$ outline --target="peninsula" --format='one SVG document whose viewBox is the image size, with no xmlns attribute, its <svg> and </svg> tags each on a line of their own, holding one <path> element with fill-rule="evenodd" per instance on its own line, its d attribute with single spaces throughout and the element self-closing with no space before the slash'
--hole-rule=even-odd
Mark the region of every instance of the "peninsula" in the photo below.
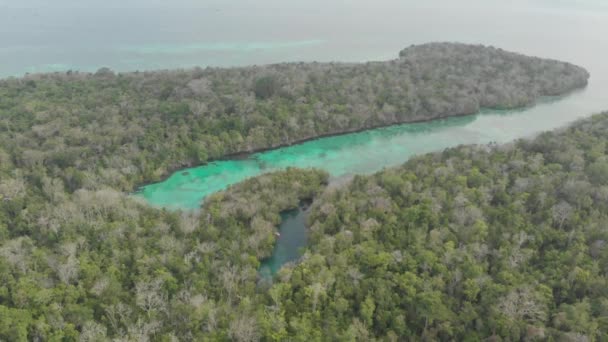
<svg viewBox="0 0 608 342">
<path fill-rule="evenodd" d="M 23 78 L 0 80 L 0 127 L 11 134 L 0 134 L 0 146 L 14 154 L 19 163 L 30 165 L 45 164 L 51 168 L 53 176 L 64 177 L 72 191 L 83 185 L 67 169 L 101 177 L 102 183 L 124 190 L 133 190 L 134 185 L 158 180 L 173 170 L 234 154 L 272 148 L 322 136 L 344 133 L 399 123 L 415 122 L 476 113 L 481 108 L 516 108 L 533 104 L 539 97 L 565 94 L 586 85 L 589 75 L 585 69 L 568 63 L 526 56 L 491 47 L 453 43 L 431 43 L 406 48 L 400 52 L 398 58 L 390 61 L 361 63 L 292 63 L 224 69 L 214 68 L 116 74 L 104 68 L 93 74 L 76 72 L 28 75 Z M 109 171 L 99 175 L 100 162 Z"/>
</svg>

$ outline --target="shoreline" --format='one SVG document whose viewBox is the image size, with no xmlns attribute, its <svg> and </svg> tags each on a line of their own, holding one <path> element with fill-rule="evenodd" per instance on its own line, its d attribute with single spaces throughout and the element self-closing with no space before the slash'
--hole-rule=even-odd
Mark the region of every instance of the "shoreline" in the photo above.
<svg viewBox="0 0 608 342">
<path fill-rule="evenodd" d="M 234 160 L 242 160 L 250 158 L 254 154 L 261 153 L 301 144 L 319 139 L 351 134 L 359 133 L 370 130 L 385 128 L 402 125 L 411 124 L 425 123 L 453 118 L 464 117 L 478 115 L 488 115 L 483 111 L 522 111 L 535 106 L 555 100 L 559 100 L 585 90 L 589 84 L 582 87 L 574 89 L 561 95 L 552 95 L 540 96 L 532 103 L 526 106 L 510 108 L 490 108 L 482 107 L 477 111 L 473 113 L 467 113 L 451 114 L 427 118 L 415 118 L 405 121 L 374 125 L 372 126 L 345 130 L 338 132 L 330 132 L 321 134 L 316 136 L 299 139 L 289 143 L 284 143 L 262 148 L 255 149 L 251 151 L 242 151 L 227 154 L 219 158 L 212 159 L 200 164 L 183 165 L 168 169 L 161 177 L 158 181 L 145 182 L 135 187 L 130 193 L 135 194 L 142 192 L 143 188 L 150 185 L 164 182 L 176 173 L 182 171 L 192 168 L 202 167 L 215 162 Z"/>
<path fill-rule="evenodd" d="M 262 148 L 255 149 L 251 151 L 245 151 L 230 153 L 218 158 L 212 159 L 200 164 L 185 165 L 174 168 L 168 169 L 158 181 L 146 182 L 136 187 L 131 193 L 138 193 L 143 188 L 150 185 L 164 182 L 174 174 L 192 168 L 202 167 L 215 162 L 235 160 L 245 160 L 257 153 L 261 153 L 301 144 L 320 139 L 350 134 L 355 134 L 370 130 L 385 128 L 402 125 L 411 124 L 423 123 L 452 118 L 471 116 L 481 114 L 481 110 L 487 108 L 483 108 L 474 113 L 460 114 L 456 114 L 426 119 L 422 119 L 377 125 L 366 127 L 347 130 L 338 132 L 326 133 L 312 137 L 302 138 L 290 143 L 284 143 Z M 520 107 L 523 109 L 528 107 Z"/>
</svg>

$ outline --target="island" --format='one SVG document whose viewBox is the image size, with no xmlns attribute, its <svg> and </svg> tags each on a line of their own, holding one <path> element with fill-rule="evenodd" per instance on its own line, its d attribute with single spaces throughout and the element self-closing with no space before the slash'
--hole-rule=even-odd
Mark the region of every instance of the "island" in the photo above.
<svg viewBox="0 0 608 342">
<path fill-rule="evenodd" d="M 414 158 L 401 167 L 327 186 L 329 174 L 319 170 L 289 169 L 253 178 L 210 196 L 196 212 L 154 207 L 130 194 L 139 184 L 156 181 L 178 168 L 324 136 L 389 125 L 472 114 L 483 108 L 518 108 L 534 104 L 540 97 L 562 95 L 585 86 L 589 75 L 583 68 L 563 62 L 524 56 L 490 47 L 449 43 L 434 43 L 406 48 L 392 61 L 360 63 L 287 63 L 265 66 L 120 73 L 103 68 L 94 74 L 75 72 L 33 75 L 0 80 L 0 341 L 166 341 L 467 340 L 607 340 L 608 198 L 607 113 L 585 120 L 565 129 L 505 146 L 463 146 Z M 268 280 L 259 278 L 260 264 L 272 254 L 281 213 L 304 202 L 311 203 L 308 219 L 308 244 L 300 260 L 281 269 Z"/>
<path fill-rule="evenodd" d="M 432 43 L 408 47 L 401 51 L 397 59 L 381 62 L 353 63 L 289 63 L 261 66 L 122 73 L 117 74 L 104 67 L 94 74 L 75 72 L 27 75 L 22 78 L 0 80 L 0 126 L 11 134 L 0 135 L 0 146 L 13 152 L 20 163 L 55 165 L 53 175 L 64 179 L 72 191 L 82 187 L 79 173 L 101 176 L 103 183 L 124 190 L 133 190 L 134 185 L 158 180 L 175 170 L 236 154 L 273 148 L 323 136 L 357 131 L 382 126 L 472 114 L 483 108 L 514 108 L 528 106 L 541 97 L 561 95 L 586 86 L 589 75 L 583 68 L 563 62 L 526 56 L 491 47 L 453 43 Z M 101 162 L 108 171 L 99 175 L 98 166 Z"/>
</svg>

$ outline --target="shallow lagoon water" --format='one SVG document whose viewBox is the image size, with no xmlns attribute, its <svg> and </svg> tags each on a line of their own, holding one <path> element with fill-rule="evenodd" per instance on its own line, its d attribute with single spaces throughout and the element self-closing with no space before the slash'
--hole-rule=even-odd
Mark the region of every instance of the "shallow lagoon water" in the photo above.
<svg viewBox="0 0 608 342">
<path fill-rule="evenodd" d="M 585 89 L 567 96 L 558 98 L 545 98 L 533 107 L 517 110 L 484 110 L 479 114 L 418 123 L 404 124 L 318 139 L 278 149 L 252 154 L 246 158 L 211 162 L 205 165 L 176 172 L 164 181 L 144 186 L 137 194 L 153 205 L 171 208 L 192 209 L 199 208 L 202 200 L 207 196 L 250 177 L 291 167 L 324 169 L 334 178 L 357 174 L 370 174 L 385 168 L 402 164 L 412 156 L 465 144 L 503 143 L 562 126 L 580 117 L 587 116 L 596 104 Z M 590 109 L 581 110 L 582 106 Z"/>
</svg>

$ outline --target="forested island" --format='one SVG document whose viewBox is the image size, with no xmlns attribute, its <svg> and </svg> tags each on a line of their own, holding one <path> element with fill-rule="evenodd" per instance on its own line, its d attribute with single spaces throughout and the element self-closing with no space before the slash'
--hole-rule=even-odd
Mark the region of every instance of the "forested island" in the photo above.
<svg viewBox="0 0 608 342">
<path fill-rule="evenodd" d="M 133 190 L 135 185 L 158 180 L 179 167 L 196 165 L 232 154 L 271 148 L 325 135 L 336 134 L 398 123 L 420 121 L 475 113 L 481 108 L 515 108 L 529 105 L 542 96 L 562 95 L 586 85 L 589 74 L 582 68 L 568 63 L 525 56 L 490 47 L 450 43 L 434 43 L 405 48 L 396 60 L 358 64 L 332 63 L 293 63 L 225 69 L 209 68 L 184 71 L 164 71 L 115 74 L 106 68 L 94 74 L 72 72 L 36 75 L 0 81 L 0 146 L 20 168 L 43 167 L 52 178 L 60 178 L 69 190 L 97 187 L 101 184 L 124 190 Z"/>
<path fill-rule="evenodd" d="M 608 210 L 607 113 L 580 122 L 567 129 L 505 146 L 461 147 L 417 158 L 400 167 L 371 176 L 359 176 L 343 187 L 326 187 L 328 175 L 321 171 L 291 169 L 254 178 L 208 198 L 198 213 L 156 209 L 125 194 L 143 182 L 155 181 L 177 167 L 196 164 L 231 154 L 273 147 L 314 137 L 397 123 L 476 113 L 481 108 L 511 108 L 529 105 L 541 96 L 560 95 L 584 86 L 589 76 L 584 69 L 567 63 L 524 56 L 488 47 L 443 43 L 409 47 L 394 61 L 359 64 L 295 63 L 258 67 L 116 74 L 104 68 L 94 74 L 76 73 L 36 75 L 0 81 L 0 340 L 128 341 L 219 340 L 435 340 L 528 339 L 601 340 L 607 337 L 605 226 Z M 284 268 L 271 283 L 258 278 L 257 268 L 272 249 L 280 212 L 315 198 L 310 217 L 311 243 L 301 262 Z"/>
</svg>

